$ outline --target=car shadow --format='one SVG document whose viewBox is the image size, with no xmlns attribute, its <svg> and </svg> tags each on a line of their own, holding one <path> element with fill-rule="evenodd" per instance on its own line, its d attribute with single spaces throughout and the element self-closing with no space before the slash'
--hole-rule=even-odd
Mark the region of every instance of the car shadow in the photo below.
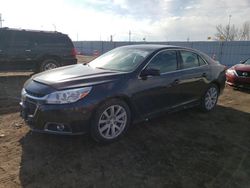
<svg viewBox="0 0 250 188">
<path fill-rule="evenodd" d="M 22 147 L 22 152 L 20 168 L 20 182 L 23 187 L 141 187 L 225 187 L 246 187 L 250 186 L 250 136 L 250 128 L 249 124 L 250 118 L 250 114 L 226 107 L 218 106 L 212 113 L 202 113 L 194 109 L 184 111 L 165 115 L 158 118 L 132 126 L 127 135 L 118 141 L 108 145 L 103 145 L 95 143 L 88 135 L 72 137 L 41 134 L 29 133 L 19 141 Z"/>
<path fill-rule="evenodd" d="M 250 89 L 244 88 L 232 88 L 236 91 L 238 91 L 250 94 Z"/>
</svg>

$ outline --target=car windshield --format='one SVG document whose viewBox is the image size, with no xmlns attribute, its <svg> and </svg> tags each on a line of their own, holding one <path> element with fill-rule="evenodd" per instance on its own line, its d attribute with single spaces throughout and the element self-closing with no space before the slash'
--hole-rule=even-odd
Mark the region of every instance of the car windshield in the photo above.
<svg viewBox="0 0 250 188">
<path fill-rule="evenodd" d="M 117 71 L 126 72 L 130 72 L 136 69 L 142 62 L 151 52 L 150 50 L 131 48 L 125 47 L 127 48 L 117 48 L 107 53 L 106 53 L 89 63 L 90 66 L 94 68 L 104 69 Z"/>
<path fill-rule="evenodd" d="M 250 65 L 250 59 L 249 59 L 243 64 L 247 65 Z"/>
</svg>

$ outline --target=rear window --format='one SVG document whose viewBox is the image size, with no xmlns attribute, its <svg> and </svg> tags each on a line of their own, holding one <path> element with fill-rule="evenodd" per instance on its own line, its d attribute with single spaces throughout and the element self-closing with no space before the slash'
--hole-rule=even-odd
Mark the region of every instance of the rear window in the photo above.
<svg viewBox="0 0 250 188">
<path fill-rule="evenodd" d="M 42 45 L 51 44 L 56 44 L 67 45 L 71 45 L 71 40 L 66 35 L 56 34 L 52 34 L 42 33 L 38 35 L 34 35 L 34 42 L 38 44 L 44 44 Z"/>
<path fill-rule="evenodd" d="M 194 52 L 185 51 L 181 51 L 180 53 L 182 60 L 182 68 L 185 69 L 197 67 L 199 66 L 199 62 L 197 54 L 193 53 Z"/>
</svg>

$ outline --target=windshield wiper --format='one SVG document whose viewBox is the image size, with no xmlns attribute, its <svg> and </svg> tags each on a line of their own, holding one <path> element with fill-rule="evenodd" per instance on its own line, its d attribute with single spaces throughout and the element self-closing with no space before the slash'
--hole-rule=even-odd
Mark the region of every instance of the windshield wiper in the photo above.
<svg viewBox="0 0 250 188">
<path fill-rule="evenodd" d="M 106 68 L 101 67 L 94 67 L 96 68 L 104 70 L 111 70 Z"/>
</svg>

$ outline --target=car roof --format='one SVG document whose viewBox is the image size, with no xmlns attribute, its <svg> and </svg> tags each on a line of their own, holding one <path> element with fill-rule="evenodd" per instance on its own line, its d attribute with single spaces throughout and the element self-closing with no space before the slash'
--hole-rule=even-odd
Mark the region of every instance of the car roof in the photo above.
<svg viewBox="0 0 250 188">
<path fill-rule="evenodd" d="M 137 45 L 132 44 L 130 45 L 122 46 L 122 48 L 135 48 L 140 49 L 151 50 L 155 51 L 153 50 L 169 49 L 185 49 L 189 50 L 196 51 L 196 50 L 189 48 L 178 46 L 171 45 L 167 45 L 151 44 L 135 44 Z"/>
<path fill-rule="evenodd" d="M 36 30 L 23 29 L 19 29 L 13 28 L 3 27 L 5 28 L 0 28 L 0 31 L 15 31 L 19 32 L 18 31 L 22 32 L 26 32 L 39 33 L 49 34 L 53 34 L 66 35 L 60 32 L 54 31 L 50 31 Z"/>
</svg>

